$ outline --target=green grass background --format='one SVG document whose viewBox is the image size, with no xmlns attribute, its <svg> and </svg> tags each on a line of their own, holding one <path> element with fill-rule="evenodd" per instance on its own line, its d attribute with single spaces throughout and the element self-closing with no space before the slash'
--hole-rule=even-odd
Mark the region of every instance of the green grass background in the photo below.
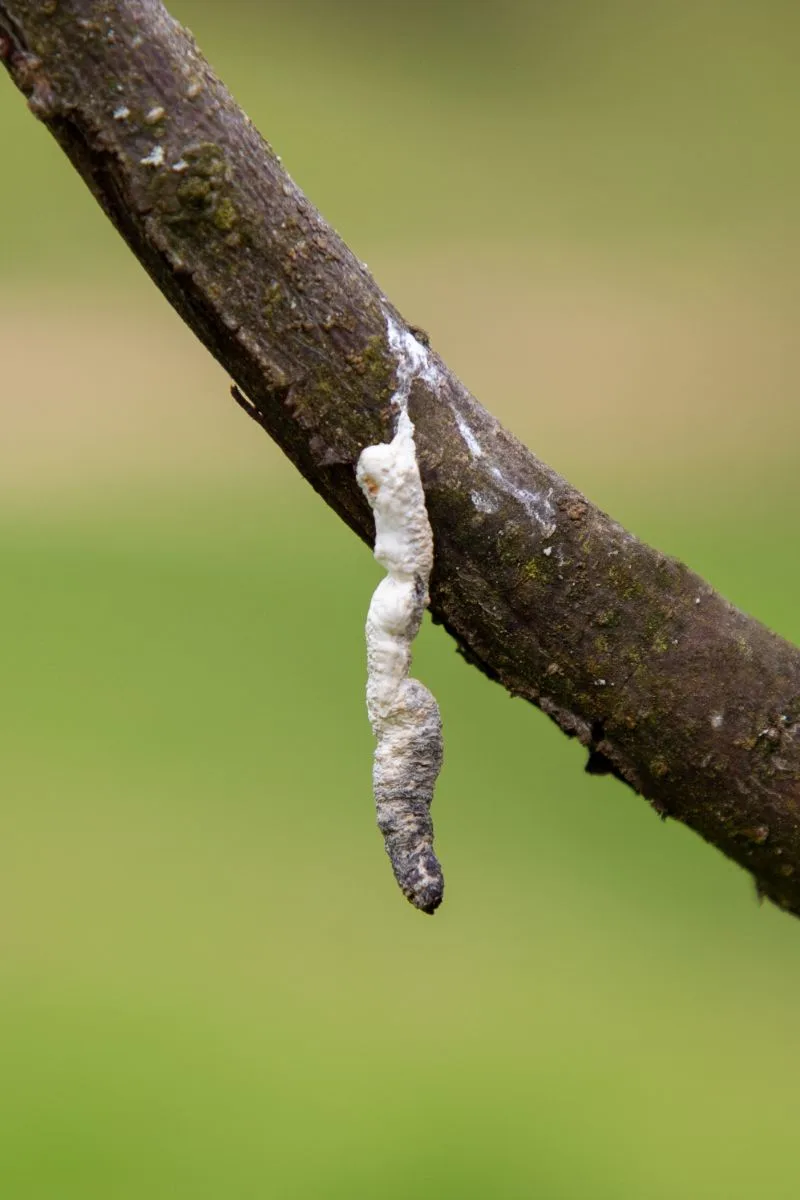
<svg viewBox="0 0 800 1200">
<path fill-rule="evenodd" d="M 363 616 L 379 572 L 369 555 L 225 398 L 226 382 L 159 300 L 11 87 L 0 80 L 2 187 L 0 472 L 0 1195 L 15 1200 L 425 1196 L 613 1200 L 798 1196 L 800 925 L 756 901 L 746 875 L 613 781 L 584 776 L 582 750 L 464 664 L 441 629 L 424 628 L 415 667 L 441 700 L 447 759 L 433 811 L 449 890 L 434 920 L 417 915 L 396 892 L 372 819 L 371 740 L 363 705 Z M 798 195 L 796 40 L 800 24 L 790 4 L 596 4 L 226 5 L 185 1 L 174 6 L 312 197 L 487 403 L 602 505 L 789 638 L 800 639 L 796 460 Z"/>
</svg>

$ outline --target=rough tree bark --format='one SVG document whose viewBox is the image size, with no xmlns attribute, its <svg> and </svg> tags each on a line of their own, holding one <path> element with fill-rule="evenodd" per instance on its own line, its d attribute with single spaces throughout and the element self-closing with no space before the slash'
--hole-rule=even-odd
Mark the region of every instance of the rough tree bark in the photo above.
<svg viewBox="0 0 800 1200">
<path fill-rule="evenodd" d="M 800 916 L 800 652 L 729 604 L 691 571 L 628 534 L 516 441 L 435 357 L 441 369 L 436 384 L 417 378 L 409 400 L 436 549 L 430 607 L 469 661 L 510 691 L 537 705 L 589 750 L 588 771 L 613 773 L 647 798 L 659 814 L 682 821 L 752 873 L 760 893 Z M 182 29 L 156 0 L 0 0 L 0 59 L 157 285 L 238 385 L 240 402 L 278 443 L 312 485 L 361 538 L 372 540 L 372 517 L 355 481 L 354 465 L 363 446 L 389 438 L 396 363 L 387 343 L 387 313 L 402 321 L 370 275 L 305 198 Z"/>
</svg>

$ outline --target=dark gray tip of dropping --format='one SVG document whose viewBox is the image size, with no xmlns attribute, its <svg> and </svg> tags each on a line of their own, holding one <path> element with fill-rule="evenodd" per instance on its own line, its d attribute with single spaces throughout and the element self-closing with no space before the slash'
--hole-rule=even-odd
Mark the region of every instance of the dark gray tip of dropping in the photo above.
<svg viewBox="0 0 800 1200">
<path fill-rule="evenodd" d="M 392 859 L 392 866 L 397 881 L 403 893 L 412 905 L 426 914 L 433 915 L 442 902 L 444 893 L 444 880 L 441 866 L 431 850 L 427 850 L 421 855 L 396 857 Z"/>
<path fill-rule="evenodd" d="M 418 899 L 411 899 L 411 903 L 420 911 L 428 915 L 434 915 L 443 899 L 443 886 L 441 886 L 429 900 L 423 903 Z"/>
<path fill-rule="evenodd" d="M 429 809 L 430 797 L 421 798 L 416 788 L 409 793 L 402 790 L 386 791 L 377 804 L 377 823 L 384 837 L 385 848 L 399 887 L 410 903 L 423 912 L 433 914 L 442 902 L 444 890 L 444 880 L 441 866 L 432 848 L 433 830 Z"/>
</svg>

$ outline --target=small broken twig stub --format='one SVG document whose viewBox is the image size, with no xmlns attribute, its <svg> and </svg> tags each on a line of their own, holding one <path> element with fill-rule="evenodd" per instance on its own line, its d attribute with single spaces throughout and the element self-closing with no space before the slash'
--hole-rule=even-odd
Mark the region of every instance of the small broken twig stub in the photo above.
<svg viewBox="0 0 800 1200">
<path fill-rule="evenodd" d="M 388 317 L 388 344 L 397 356 L 397 388 L 390 400 L 398 415 L 392 441 L 366 447 L 359 457 L 356 475 L 375 517 L 375 557 L 388 571 L 372 597 L 366 625 L 368 667 L 367 710 L 377 742 L 372 772 L 378 824 L 399 886 L 414 906 L 431 915 L 442 901 L 444 884 L 441 867 L 433 851 L 433 826 L 429 811 L 443 756 L 441 721 L 437 701 L 424 685 L 410 677 L 411 645 L 418 632 L 428 600 L 428 583 L 433 564 L 433 541 L 417 459 L 413 425 L 407 411 L 411 383 L 417 375 L 434 374 L 425 347 Z"/>
</svg>

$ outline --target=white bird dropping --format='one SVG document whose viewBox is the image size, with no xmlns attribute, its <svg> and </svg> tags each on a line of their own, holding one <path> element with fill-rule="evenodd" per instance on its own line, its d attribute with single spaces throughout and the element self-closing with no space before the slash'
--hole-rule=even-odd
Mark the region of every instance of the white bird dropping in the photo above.
<svg viewBox="0 0 800 1200">
<path fill-rule="evenodd" d="M 378 822 L 398 885 L 412 904 L 431 915 L 442 901 L 444 884 L 441 868 L 432 848 L 433 827 L 429 811 L 443 756 L 441 721 L 437 701 L 423 684 L 409 677 L 412 642 L 419 630 L 428 598 L 428 585 L 433 562 L 433 541 L 417 460 L 413 426 L 406 408 L 412 380 L 418 374 L 432 381 L 434 372 L 423 346 L 388 317 L 389 345 L 398 354 L 397 389 L 390 402 L 399 410 L 393 441 L 366 447 L 358 458 L 357 479 L 373 511 L 375 522 L 375 558 L 388 571 L 373 595 L 366 623 L 368 676 L 367 711 L 377 741 L 373 770 L 373 784 Z"/>
</svg>

